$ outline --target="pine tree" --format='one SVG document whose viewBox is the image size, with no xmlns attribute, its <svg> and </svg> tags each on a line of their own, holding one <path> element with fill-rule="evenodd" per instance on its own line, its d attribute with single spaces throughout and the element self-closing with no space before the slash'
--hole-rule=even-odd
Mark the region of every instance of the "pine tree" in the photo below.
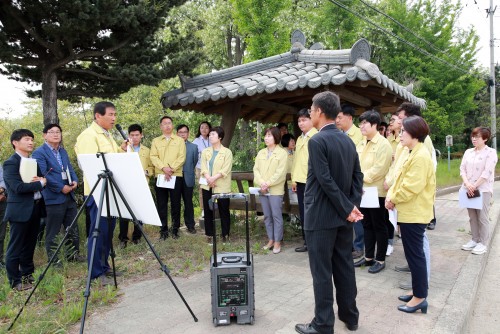
<svg viewBox="0 0 500 334">
<path fill-rule="evenodd" d="M 199 59 L 199 42 L 194 36 L 194 30 L 181 31 L 176 20 L 169 20 L 169 12 L 175 6 L 180 5 L 187 0 L 131 0 L 127 1 L 111 0 L 49 0 L 41 1 L 19 0 L 0 0 L 0 72 L 18 81 L 41 84 L 41 90 L 32 90 L 27 92 L 30 97 L 41 97 L 43 102 L 44 124 L 58 123 L 57 106 L 57 99 L 76 101 L 81 97 L 113 98 L 139 84 L 156 85 L 160 80 L 174 76 L 181 72 L 188 75 Z"/>
</svg>

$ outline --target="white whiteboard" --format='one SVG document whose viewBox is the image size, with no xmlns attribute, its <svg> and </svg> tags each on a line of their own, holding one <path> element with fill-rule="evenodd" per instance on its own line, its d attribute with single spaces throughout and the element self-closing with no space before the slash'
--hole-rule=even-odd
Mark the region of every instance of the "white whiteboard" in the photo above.
<svg viewBox="0 0 500 334">
<path fill-rule="evenodd" d="M 112 172 L 113 178 L 117 185 L 137 219 L 146 224 L 161 226 L 161 224 L 140 160 L 138 153 L 134 152 L 132 153 L 106 153 L 105 158 L 108 168 Z M 89 185 L 91 190 L 99 179 L 98 175 L 103 173 L 104 169 L 104 163 L 102 157 L 95 154 L 79 154 L 78 157 L 79 164 Z M 122 218 L 127 218 L 132 219 L 132 217 L 115 189 L 116 197 Z M 117 207 L 110 188 L 109 194 L 110 202 L 110 212 L 111 216 L 119 216 Z M 102 190 L 103 179 L 96 188 L 93 194 L 94 199 L 98 207 Z M 104 196 L 102 215 L 106 216 L 106 196 Z"/>
</svg>

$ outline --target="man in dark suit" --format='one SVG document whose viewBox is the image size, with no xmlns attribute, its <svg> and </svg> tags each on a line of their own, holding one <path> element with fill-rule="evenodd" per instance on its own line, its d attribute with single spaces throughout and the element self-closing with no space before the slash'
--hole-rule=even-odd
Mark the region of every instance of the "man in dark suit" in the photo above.
<svg viewBox="0 0 500 334">
<path fill-rule="evenodd" d="M 353 222 L 360 220 L 363 216 L 357 207 L 361 201 L 363 178 L 355 146 L 350 138 L 337 129 L 335 120 L 340 108 L 339 96 L 327 91 L 316 94 L 313 98 L 310 113 L 313 125 L 320 131 L 309 140 L 309 162 L 304 201 L 305 209 L 305 223 L 304 228 L 309 254 L 310 269 L 312 274 L 315 299 L 315 318 L 309 323 L 295 325 L 296 332 L 309 334 L 318 333 L 333 333 L 334 324 L 332 275 L 335 284 L 339 319 L 346 323 L 348 330 L 357 330 L 359 314 L 355 300 L 357 293 L 355 274 L 352 259 Z"/>
<path fill-rule="evenodd" d="M 198 160 L 198 146 L 188 141 L 189 135 L 189 126 L 182 124 L 177 127 L 177 135 L 185 141 L 186 145 L 186 159 L 183 168 L 183 179 L 184 181 L 182 185 L 182 198 L 184 202 L 184 221 L 189 233 L 196 234 L 194 215 L 193 201 L 192 201 L 195 182 L 195 170 Z"/>
<path fill-rule="evenodd" d="M 41 171 L 47 177 L 47 185 L 42 192 L 46 207 L 47 214 L 46 223 L 45 244 L 48 260 L 50 260 L 57 246 L 55 239 L 60 232 L 62 225 L 67 230 L 77 215 L 77 206 L 74 192 L 78 183 L 78 178 L 71 164 L 66 150 L 60 145 L 62 140 L 62 128 L 57 124 L 47 124 L 43 130 L 43 136 L 46 142 L 34 151 L 32 157 L 37 160 L 38 165 Z M 66 255 L 69 261 L 85 261 L 79 254 L 79 236 L 78 225 L 75 223 L 70 231 L 70 238 L 67 244 L 69 247 Z"/>
<path fill-rule="evenodd" d="M 21 160 L 29 157 L 29 153 L 33 151 L 34 134 L 28 129 L 18 129 L 13 131 L 10 140 L 15 152 L 4 164 L 4 179 L 7 191 L 7 206 L 4 221 L 10 221 L 10 240 L 7 248 L 6 259 L 7 275 L 11 286 L 16 292 L 32 288 L 34 267 L 33 257 L 39 228 L 40 218 L 45 216 L 45 206 L 40 192 L 46 183 L 46 178 L 42 176 L 41 171 L 37 167 L 37 174 L 28 182 L 23 181 L 20 170 Z"/>
</svg>

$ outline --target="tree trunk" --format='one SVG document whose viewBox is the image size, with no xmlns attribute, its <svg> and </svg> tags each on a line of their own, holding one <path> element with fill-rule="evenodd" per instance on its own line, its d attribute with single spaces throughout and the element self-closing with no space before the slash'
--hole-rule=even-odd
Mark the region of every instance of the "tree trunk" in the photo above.
<svg viewBox="0 0 500 334">
<path fill-rule="evenodd" d="M 42 97 L 43 117 L 44 125 L 51 124 L 59 124 L 59 120 L 57 112 L 57 76 L 54 71 L 42 72 Z"/>
</svg>

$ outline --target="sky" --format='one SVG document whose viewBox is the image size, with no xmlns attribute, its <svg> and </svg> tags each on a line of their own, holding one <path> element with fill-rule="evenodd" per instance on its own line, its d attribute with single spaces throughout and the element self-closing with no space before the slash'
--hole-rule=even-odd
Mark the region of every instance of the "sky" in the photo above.
<svg viewBox="0 0 500 334">
<path fill-rule="evenodd" d="M 480 38 L 479 46 L 480 50 L 478 51 L 477 58 L 480 65 L 489 69 L 490 65 L 490 24 L 486 14 L 486 10 L 489 6 L 490 0 L 460 0 L 464 8 L 458 24 L 464 28 L 474 26 Z M 5 76 L 0 75 L 0 89 L 2 100 L 0 107 L 0 119 L 6 117 L 17 117 L 23 114 L 27 111 L 22 102 L 28 100 L 23 91 L 27 86 L 12 80 L 7 79 Z M 494 33 L 496 41 L 495 54 L 495 63 L 500 62 L 500 0 L 494 0 L 493 6 L 498 6 L 497 10 L 494 16 Z"/>
</svg>

